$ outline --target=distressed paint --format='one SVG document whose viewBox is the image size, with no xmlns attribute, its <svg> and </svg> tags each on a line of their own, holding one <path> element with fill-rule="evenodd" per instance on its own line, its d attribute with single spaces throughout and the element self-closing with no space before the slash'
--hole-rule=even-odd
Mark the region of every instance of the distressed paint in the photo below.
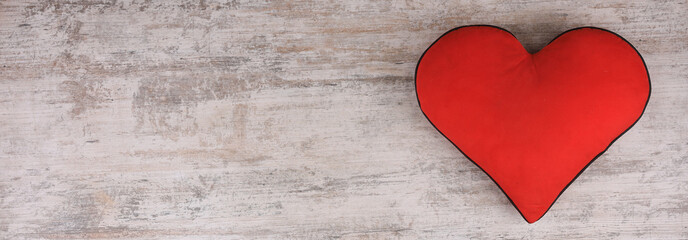
<svg viewBox="0 0 688 240">
<path fill-rule="evenodd" d="M 163 1 L 53 0 L 49 1 L 0 1 L 0 239 L 116 238 L 139 239 L 256 238 L 357 238 L 446 239 L 480 238 L 619 239 L 688 239 L 688 4 L 684 1 L 450 1 Z M 529 51 L 537 51 L 556 35 L 571 28 L 590 25 L 613 30 L 631 41 L 646 59 L 653 83 L 653 95 L 643 118 L 577 179 L 539 223 L 528 225 L 488 177 L 466 159 L 427 122 L 417 106 L 413 82 L 415 64 L 423 50 L 444 31 L 465 24 L 494 24 L 512 31 Z"/>
</svg>

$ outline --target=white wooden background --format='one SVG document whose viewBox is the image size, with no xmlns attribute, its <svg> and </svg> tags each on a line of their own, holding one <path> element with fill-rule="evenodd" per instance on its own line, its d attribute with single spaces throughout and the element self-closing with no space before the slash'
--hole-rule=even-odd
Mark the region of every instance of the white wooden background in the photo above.
<svg viewBox="0 0 688 240">
<path fill-rule="evenodd" d="M 361 1 L 247 1 L 77 0 L 1 1 L 0 6 L 0 239 L 118 238 L 145 239 L 271 238 L 278 239 L 396 239 L 496 239 L 688 239 L 688 1 Z M 653 85 L 652 97 L 644 117 L 581 175 L 537 224 L 527 224 L 488 177 L 466 159 L 426 121 L 417 105 L 412 78 L 417 60 L 428 45 L 448 29 L 467 24 L 493 24 L 511 30 L 530 51 L 537 51 L 558 34 L 570 28 L 589 25 L 616 31 L 636 46 L 647 62 Z"/>
</svg>

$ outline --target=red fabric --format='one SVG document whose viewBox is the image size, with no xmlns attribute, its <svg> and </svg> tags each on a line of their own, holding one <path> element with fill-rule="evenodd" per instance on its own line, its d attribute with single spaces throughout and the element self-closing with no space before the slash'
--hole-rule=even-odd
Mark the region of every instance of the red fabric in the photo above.
<svg viewBox="0 0 688 240">
<path fill-rule="evenodd" d="M 506 31 L 492 26 L 469 26 L 450 31 L 435 42 L 424 54 L 418 64 L 416 75 L 416 91 L 421 109 L 434 126 L 497 183 L 525 219 L 531 223 L 540 219 L 567 186 L 584 168 L 639 119 L 649 99 L 650 83 L 645 64 L 637 51 L 620 36 L 605 30 L 594 28 L 580 28 L 566 32 L 535 54 L 528 53 L 516 38 Z"/>
</svg>

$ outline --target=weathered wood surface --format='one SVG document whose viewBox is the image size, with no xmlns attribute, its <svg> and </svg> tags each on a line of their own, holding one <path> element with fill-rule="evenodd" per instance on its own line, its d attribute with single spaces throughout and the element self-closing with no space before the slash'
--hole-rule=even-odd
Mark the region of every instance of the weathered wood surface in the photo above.
<svg viewBox="0 0 688 240">
<path fill-rule="evenodd" d="M 684 1 L 351 1 L 161 1 L 53 0 L 49 1 L 0 1 L 0 239 L 114 238 L 168 239 L 185 238 L 349 238 L 456 239 L 470 238 L 627 239 L 688 239 L 688 3 Z M 535 224 L 527 224 L 488 177 L 466 159 L 427 122 L 417 106 L 413 82 L 414 67 L 423 50 L 444 31 L 465 24 L 496 24 L 513 32 L 530 51 L 536 51 L 558 34 L 570 28 L 589 25 L 610 29 L 627 38 L 643 54 L 651 74 L 653 90 L 647 111 L 637 125 L 621 138 L 566 191 L 545 217 Z"/>
</svg>

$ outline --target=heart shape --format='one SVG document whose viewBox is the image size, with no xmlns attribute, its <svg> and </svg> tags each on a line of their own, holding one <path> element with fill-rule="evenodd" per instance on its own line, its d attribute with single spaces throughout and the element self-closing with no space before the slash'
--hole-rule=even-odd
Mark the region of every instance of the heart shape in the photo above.
<svg viewBox="0 0 688 240">
<path fill-rule="evenodd" d="M 421 110 L 434 127 L 449 140 L 496 183 L 527 222 L 532 223 L 540 219 L 569 185 L 617 139 L 637 122 L 643 113 L 649 100 L 651 89 L 649 75 L 644 61 L 637 50 L 619 35 L 607 30 L 591 27 L 576 28 L 562 33 L 539 52 L 532 54 L 527 52 L 513 34 L 501 28 L 487 25 L 474 25 L 452 29 L 435 41 L 421 56 L 416 69 L 416 92 Z"/>
</svg>

